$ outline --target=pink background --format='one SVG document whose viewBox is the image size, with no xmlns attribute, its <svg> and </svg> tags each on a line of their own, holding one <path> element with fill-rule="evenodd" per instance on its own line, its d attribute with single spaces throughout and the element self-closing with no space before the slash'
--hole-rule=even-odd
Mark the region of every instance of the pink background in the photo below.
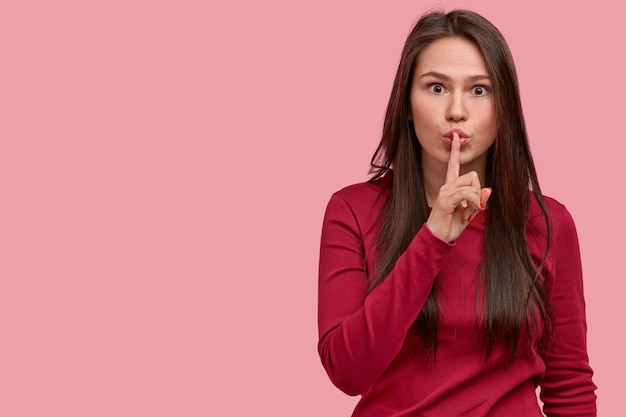
<svg viewBox="0 0 626 417">
<path fill-rule="evenodd" d="M 596 372 L 600 415 L 613 416 L 623 409 L 625 275 L 622 251 L 626 225 L 623 208 L 625 66 L 621 58 L 626 37 L 621 10 L 609 0 L 572 2 L 432 1 L 248 1 L 217 4 L 195 1 L 5 1 L 0 9 L 0 194 L 0 416 L 349 416 L 356 401 L 333 388 L 317 359 L 316 299 L 318 246 L 323 210 L 333 190 L 367 179 L 368 161 L 379 139 L 383 116 L 402 44 L 415 19 L 430 7 L 471 8 L 485 15 L 503 31 L 516 59 L 529 132 L 543 190 L 567 205 L 577 222 L 585 271 L 591 363 Z"/>
</svg>

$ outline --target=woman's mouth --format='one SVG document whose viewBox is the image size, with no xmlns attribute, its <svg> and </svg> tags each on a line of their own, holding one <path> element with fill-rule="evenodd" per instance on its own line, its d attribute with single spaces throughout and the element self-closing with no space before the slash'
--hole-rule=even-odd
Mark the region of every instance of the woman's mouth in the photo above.
<svg viewBox="0 0 626 417">
<path fill-rule="evenodd" d="M 470 138 L 469 137 L 463 130 L 459 129 L 453 129 L 443 134 L 442 138 L 443 142 L 447 144 L 445 145 L 451 146 L 451 145 L 453 138 L 453 134 L 456 133 L 459 137 L 461 147 L 465 145 L 469 142 Z"/>
</svg>

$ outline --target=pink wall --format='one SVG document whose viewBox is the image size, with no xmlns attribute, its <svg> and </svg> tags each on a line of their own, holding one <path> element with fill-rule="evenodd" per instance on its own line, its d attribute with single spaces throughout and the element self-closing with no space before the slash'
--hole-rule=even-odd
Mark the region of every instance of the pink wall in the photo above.
<svg viewBox="0 0 626 417">
<path fill-rule="evenodd" d="M 348 416 L 356 400 L 336 391 L 324 373 L 316 353 L 316 279 L 319 236 L 324 207 L 333 190 L 366 179 L 369 159 L 379 139 L 383 115 L 403 40 L 417 17 L 431 7 L 472 8 L 496 23 L 508 40 L 517 63 L 526 117 L 543 191 L 566 204 L 577 222 L 585 271 L 591 363 L 596 372 L 600 415 L 611 416 L 622 410 L 621 380 L 625 373 L 623 328 L 625 276 L 620 250 L 626 226 L 622 216 L 624 152 L 622 98 L 626 96 L 622 55 L 626 34 L 617 2 L 521 2 L 517 5 L 491 0 L 363 2 L 359 1 L 249 1 L 207 6 L 203 1 L 129 1 L 75 2 L 24 1 L 1 7 L 2 58 L 0 180 L 0 415 L 15 416 L 210 416 Z"/>
</svg>

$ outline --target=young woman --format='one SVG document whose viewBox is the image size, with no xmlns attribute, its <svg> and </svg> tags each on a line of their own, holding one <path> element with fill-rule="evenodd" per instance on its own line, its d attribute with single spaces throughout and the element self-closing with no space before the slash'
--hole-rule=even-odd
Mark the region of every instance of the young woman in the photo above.
<svg viewBox="0 0 626 417">
<path fill-rule="evenodd" d="M 596 416 L 595 394 L 586 349 L 586 322 L 578 241 L 572 218 L 562 204 L 541 194 L 528 144 L 513 61 L 505 39 L 491 23 L 473 12 L 459 10 L 448 13 L 430 13 L 422 17 L 406 40 L 387 110 L 381 141 L 372 159 L 372 180 L 348 187 L 334 194 L 327 207 L 322 234 L 319 279 L 319 353 L 330 380 L 348 395 L 362 395 L 352 416 L 480 416 L 517 417 L 542 416 L 535 392 L 539 385 L 546 416 Z"/>
</svg>

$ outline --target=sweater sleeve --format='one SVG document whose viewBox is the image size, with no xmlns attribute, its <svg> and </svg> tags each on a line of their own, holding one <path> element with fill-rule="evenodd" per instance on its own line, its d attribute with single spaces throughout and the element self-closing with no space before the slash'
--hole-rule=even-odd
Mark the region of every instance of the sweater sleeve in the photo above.
<svg viewBox="0 0 626 417">
<path fill-rule="evenodd" d="M 357 395 L 366 391 L 384 371 L 401 349 L 408 331 L 422 308 L 448 252 L 453 246 L 435 237 L 424 224 L 406 251 L 399 258 L 394 268 L 383 283 L 367 295 L 364 238 L 358 219 L 348 201 L 336 193 L 329 202 L 323 224 L 320 253 L 318 310 L 319 338 L 318 349 L 322 363 L 333 383 L 348 395 Z"/>
<path fill-rule="evenodd" d="M 592 381 L 592 371 L 589 365 L 586 343 L 586 324 L 581 262 L 577 234 L 573 220 L 566 208 L 560 205 L 560 211 L 555 210 L 553 217 L 553 243 L 554 269 L 547 287 L 554 314 L 554 332 L 545 358 L 546 370 L 541 386 L 541 398 L 544 404 L 544 412 L 549 417 L 596 416 L 596 396 L 594 392 L 596 387 Z"/>
</svg>

